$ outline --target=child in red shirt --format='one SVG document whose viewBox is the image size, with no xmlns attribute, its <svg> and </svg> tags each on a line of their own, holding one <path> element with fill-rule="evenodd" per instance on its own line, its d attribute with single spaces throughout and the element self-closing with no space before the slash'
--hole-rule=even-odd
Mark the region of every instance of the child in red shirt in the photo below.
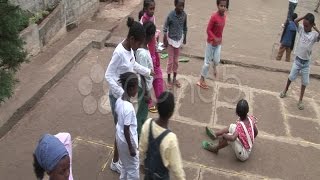
<svg viewBox="0 0 320 180">
<path fill-rule="evenodd" d="M 227 1 L 225 0 L 217 0 L 218 11 L 212 15 L 208 24 L 207 29 L 207 48 L 206 48 L 204 64 L 202 68 L 200 81 L 196 84 L 202 88 L 207 89 L 208 89 L 208 85 L 205 83 L 205 79 L 207 76 L 209 71 L 209 67 L 213 62 L 214 77 L 217 77 L 216 66 L 219 64 L 220 60 L 221 47 L 223 30 L 225 25 L 226 17 L 225 13 Z"/>
</svg>

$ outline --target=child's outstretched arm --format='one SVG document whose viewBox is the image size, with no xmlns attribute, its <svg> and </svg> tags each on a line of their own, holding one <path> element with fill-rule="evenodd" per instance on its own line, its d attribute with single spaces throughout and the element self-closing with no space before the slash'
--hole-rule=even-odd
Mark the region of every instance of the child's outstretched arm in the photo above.
<svg viewBox="0 0 320 180">
<path fill-rule="evenodd" d="M 231 135 L 227 134 L 223 134 L 222 137 L 228 141 L 232 141 L 232 142 L 236 140 L 238 136 L 238 132 L 236 131 Z"/>
<path fill-rule="evenodd" d="M 254 124 L 254 137 L 255 139 L 258 134 L 258 130 L 256 126 L 256 124 Z"/>
<path fill-rule="evenodd" d="M 184 39 L 183 44 L 186 44 L 187 40 L 186 36 L 187 38 L 187 14 L 186 17 L 184 24 L 184 30 L 183 28 L 184 33 Z"/>
<path fill-rule="evenodd" d="M 164 34 L 163 32 L 163 42 L 165 47 L 169 46 L 168 45 L 167 36 L 169 25 L 169 14 L 165 22 L 163 30 Z"/>
<path fill-rule="evenodd" d="M 130 156 L 134 157 L 136 156 L 136 152 L 132 145 L 130 135 L 130 125 L 124 125 L 124 132 L 125 138 L 127 142 L 130 154 Z"/>
</svg>

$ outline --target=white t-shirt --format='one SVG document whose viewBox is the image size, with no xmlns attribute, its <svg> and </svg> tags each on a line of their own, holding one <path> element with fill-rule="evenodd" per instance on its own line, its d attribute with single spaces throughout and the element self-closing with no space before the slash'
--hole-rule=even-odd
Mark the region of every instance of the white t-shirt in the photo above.
<svg viewBox="0 0 320 180">
<path fill-rule="evenodd" d="M 118 121 L 116 127 L 116 134 L 119 139 L 124 142 L 127 142 L 125 138 L 124 131 L 124 126 L 130 126 L 130 132 L 131 142 L 134 147 L 138 148 L 138 141 L 137 124 L 137 120 L 134 108 L 132 104 L 130 102 L 122 100 L 122 98 L 118 98 L 115 105 L 115 112 L 117 115 L 117 119 Z"/>
<path fill-rule="evenodd" d="M 296 3 L 298 3 L 298 0 L 289 0 L 289 2 Z"/>
<path fill-rule="evenodd" d="M 113 55 L 105 74 L 105 77 L 108 83 L 110 91 L 108 92 L 110 93 L 116 98 L 120 98 L 124 92 L 121 86 L 118 81 L 121 74 L 128 72 L 136 72 L 144 76 L 149 77 L 150 75 L 151 70 L 142 66 L 137 63 L 136 63 L 134 54 L 133 50 L 129 51 L 127 51 L 123 46 L 121 42 L 116 48 L 113 53 Z"/>
<path fill-rule="evenodd" d="M 306 33 L 302 25 L 299 25 L 298 30 L 299 31 L 297 31 L 299 35 L 296 49 L 295 50 L 295 55 L 304 60 L 311 60 L 312 48 L 315 42 L 318 42 L 318 38 L 319 36 L 318 32 L 313 31 Z"/>
<path fill-rule="evenodd" d="M 136 62 L 145 67 L 149 69 L 153 69 L 153 62 L 150 53 L 147 49 L 142 48 L 138 48 L 136 52 Z M 146 79 L 147 89 L 150 91 L 152 87 L 153 77 L 151 76 L 144 78 Z M 139 86 L 142 87 L 141 82 L 140 75 L 139 78 Z"/>
</svg>

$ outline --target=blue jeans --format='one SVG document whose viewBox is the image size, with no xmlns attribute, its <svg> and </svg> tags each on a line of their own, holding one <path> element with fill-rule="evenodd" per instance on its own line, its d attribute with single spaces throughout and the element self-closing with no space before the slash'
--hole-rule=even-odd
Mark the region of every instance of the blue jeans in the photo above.
<svg viewBox="0 0 320 180">
<path fill-rule="evenodd" d="M 207 43 L 207 47 L 206 49 L 204 63 L 202 68 L 201 75 L 206 78 L 208 74 L 210 65 L 211 64 L 213 63 L 213 66 L 217 66 L 219 64 L 220 60 L 221 49 L 221 45 L 213 46 L 211 44 Z"/>
<path fill-rule="evenodd" d="M 299 73 L 301 73 L 302 79 L 302 85 L 307 86 L 309 83 L 310 65 L 310 60 L 304 60 L 296 56 L 295 61 L 293 63 L 292 68 L 290 73 L 289 78 L 290 81 L 294 81 L 297 77 Z"/>
</svg>

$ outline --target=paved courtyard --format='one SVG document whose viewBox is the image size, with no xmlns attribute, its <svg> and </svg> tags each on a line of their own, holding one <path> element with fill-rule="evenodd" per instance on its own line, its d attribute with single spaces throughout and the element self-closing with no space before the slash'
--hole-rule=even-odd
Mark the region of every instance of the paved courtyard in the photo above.
<svg viewBox="0 0 320 180">
<path fill-rule="evenodd" d="M 279 98 L 279 92 L 284 88 L 288 74 L 249 67 L 244 67 L 228 64 L 222 64 L 218 69 L 218 78 L 214 79 L 211 71 L 208 81 L 210 90 L 203 90 L 196 86 L 203 61 L 195 58 L 189 58 L 189 62 L 179 64 L 179 79 L 182 84 L 182 88 L 173 90 L 176 100 L 176 109 L 169 125 L 178 137 L 185 170 L 188 180 L 235 179 L 319 179 L 320 175 L 320 83 L 319 79 L 312 78 L 304 96 L 305 110 L 299 111 L 296 106 L 300 91 L 300 79 L 293 83 L 286 99 Z M 34 179 L 32 164 L 32 153 L 41 134 L 48 133 L 68 132 L 72 135 L 73 143 L 73 174 L 76 180 L 113 180 L 118 179 L 118 174 L 110 171 L 109 167 L 112 157 L 114 136 L 115 132 L 108 99 L 108 87 L 104 79 L 104 72 L 111 58 L 114 48 L 110 47 L 99 49 L 92 49 L 74 65 L 70 72 L 64 75 L 41 99 L 0 141 L 0 177 L 7 180 Z M 262 44 L 260 52 L 255 41 L 246 43 L 240 34 L 230 31 L 238 28 L 228 25 L 226 31 L 227 37 L 225 47 L 232 47 L 224 50 L 223 58 L 251 58 L 257 60 L 269 57 L 272 45 L 275 41 L 270 38 L 277 32 L 275 25 L 281 24 L 281 20 L 275 20 L 273 15 L 269 19 L 268 14 L 273 13 L 271 6 L 276 8 L 275 13 L 280 15 L 285 14 L 283 9 L 287 2 L 277 0 L 263 1 L 248 0 L 243 2 L 245 6 L 240 9 L 240 1 L 231 2 L 230 19 L 245 31 L 249 31 L 237 13 L 244 14 L 246 21 L 252 21 L 259 23 L 258 18 L 252 20 L 253 14 L 260 6 L 265 5 L 260 15 L 266 16 L 262 22 L 273 28 L 269 34 L 261 40 Z M 240 98 L 248 100 L 250 107 L 250 114 L 254 114 L 258 119 L 259 133 L 253 151 L 249 160 L 243 163 L 236 160 L 231 148 L 225 148 L 216 155 L 201 149 L 201 140 L 209 140 L 205 133 L 205 125 L 217 129 L 226 127 L 237 119 L 235 112 L 235 105 Z M 203 32 L 199 33 L 196 28 L 204 29 L 207 18 L 200 17 L 201 9 L 205 13 L 212 12 L 205 8 L 209 5 L 215 7 L 214 2 L 204 0 L 203 4 L 193 0 L 186 8 L 191 12 L 195 13 L 199 20 L 190 18 L 190 44 L 184 47 L 183 52 L 199 56 L 203 53 Z M 124 37 L 127 32 L 124 21 L 111 35 Z M 167 14 L 171 1 L 165 0 L 157 10 L 158 14 Z M 301 6 L 297 11 L 302 12 L 311 7 L 310 0 L 301 1 Z M 165 69 L 167 59 L 161 59 L 161 67 Z M 97 15 L 101 18 L 109 16 L 107 11 Z M 245 44 L 233 46 L 229 43 L 241 41 Z M 159 15 L 159 25 L 163 20 L 163 16 Z M 134 9 L 133 14 L 139 11 L 140 6 Z M 91 22 L 92 28 L 102 20 L 98 22 Z M 246 56 L 240 56 L 243 52 L 248 52 Z M 36 63 L 44 61 L 40 58 Z M 153 113 L 149 117 L 157 117 Z M 119 14 L 123 13 L 120 9 Z"/>
<path fill-rule="evenodd" d="M 215 81 L 209 80 L 210 90 L 200 90 L 195 84 L 198 78 L 198 72 L 201 67 L 201 61 L 192 58 L 189 63 L 181 63 L 181 74 L 179 78 L 182 83 L 182 87 L 175 91 L 177 106 L 170 127 L 178 136 L 185 167 L 188 179 L 211 179 L 215 177 L 222 179 L 262 179 L 266 178 L 293 179 L 316 179 L 320 175 L 318 170 L 320 153 L 319 136 L 320 103 L 318 90 L 320 86 L 317 80 L 312 79 L 305 98 L 306 108 L 303 112 L 296 109 L 296 105 L 299 83 L 295 83 L 287 99 L 280 99 L 278 95 L 284 84 L 287 74 L 283 73 L 277 73 L 228 65 L 219 66 L 219 78 Z M 0 172 L 5 179 L 20 179 L 22 175 L 28 179 L 32 179 L 32 152 L 40 134 L 47 132 L 54 133 L 61 131 L 70 132 L 73 136 L 73 166 L 75 179 L 116 179 L 117 175 L 109 170 L 109 166 L 112 156 L 114 133 L 114 128 L 108 100 L 106 96 L 108 89 L 103 79 L 104 68 L 110 59 L 113 48 L 105 48 L 101 50 L 91 50 L 59 83 L 55 85 L 29 113 L 0 141 L 1 147 L 6 147 L 0 149 L 1 163 L 6 162 Z M 217 155 L 212 154 L 201 149 L 201 141 L 207 139 L 203 129 L 207 125 L 216 128 L 222 128 L 235 121 L 236 117 L 234 110 L 236 101 L 241 98 L 248 99 L 250 106 L 250 112 L 257 116 L 260 133 L 256 141 L 255 148 L 249 160 L 245 163 L 237 162 L 230 148 L 226 148 Z M 162 60 L 162 66 L 165 67 L 166 60 Z M 19 173 L 14 172 L 19 169 Z"/>
</svg>

